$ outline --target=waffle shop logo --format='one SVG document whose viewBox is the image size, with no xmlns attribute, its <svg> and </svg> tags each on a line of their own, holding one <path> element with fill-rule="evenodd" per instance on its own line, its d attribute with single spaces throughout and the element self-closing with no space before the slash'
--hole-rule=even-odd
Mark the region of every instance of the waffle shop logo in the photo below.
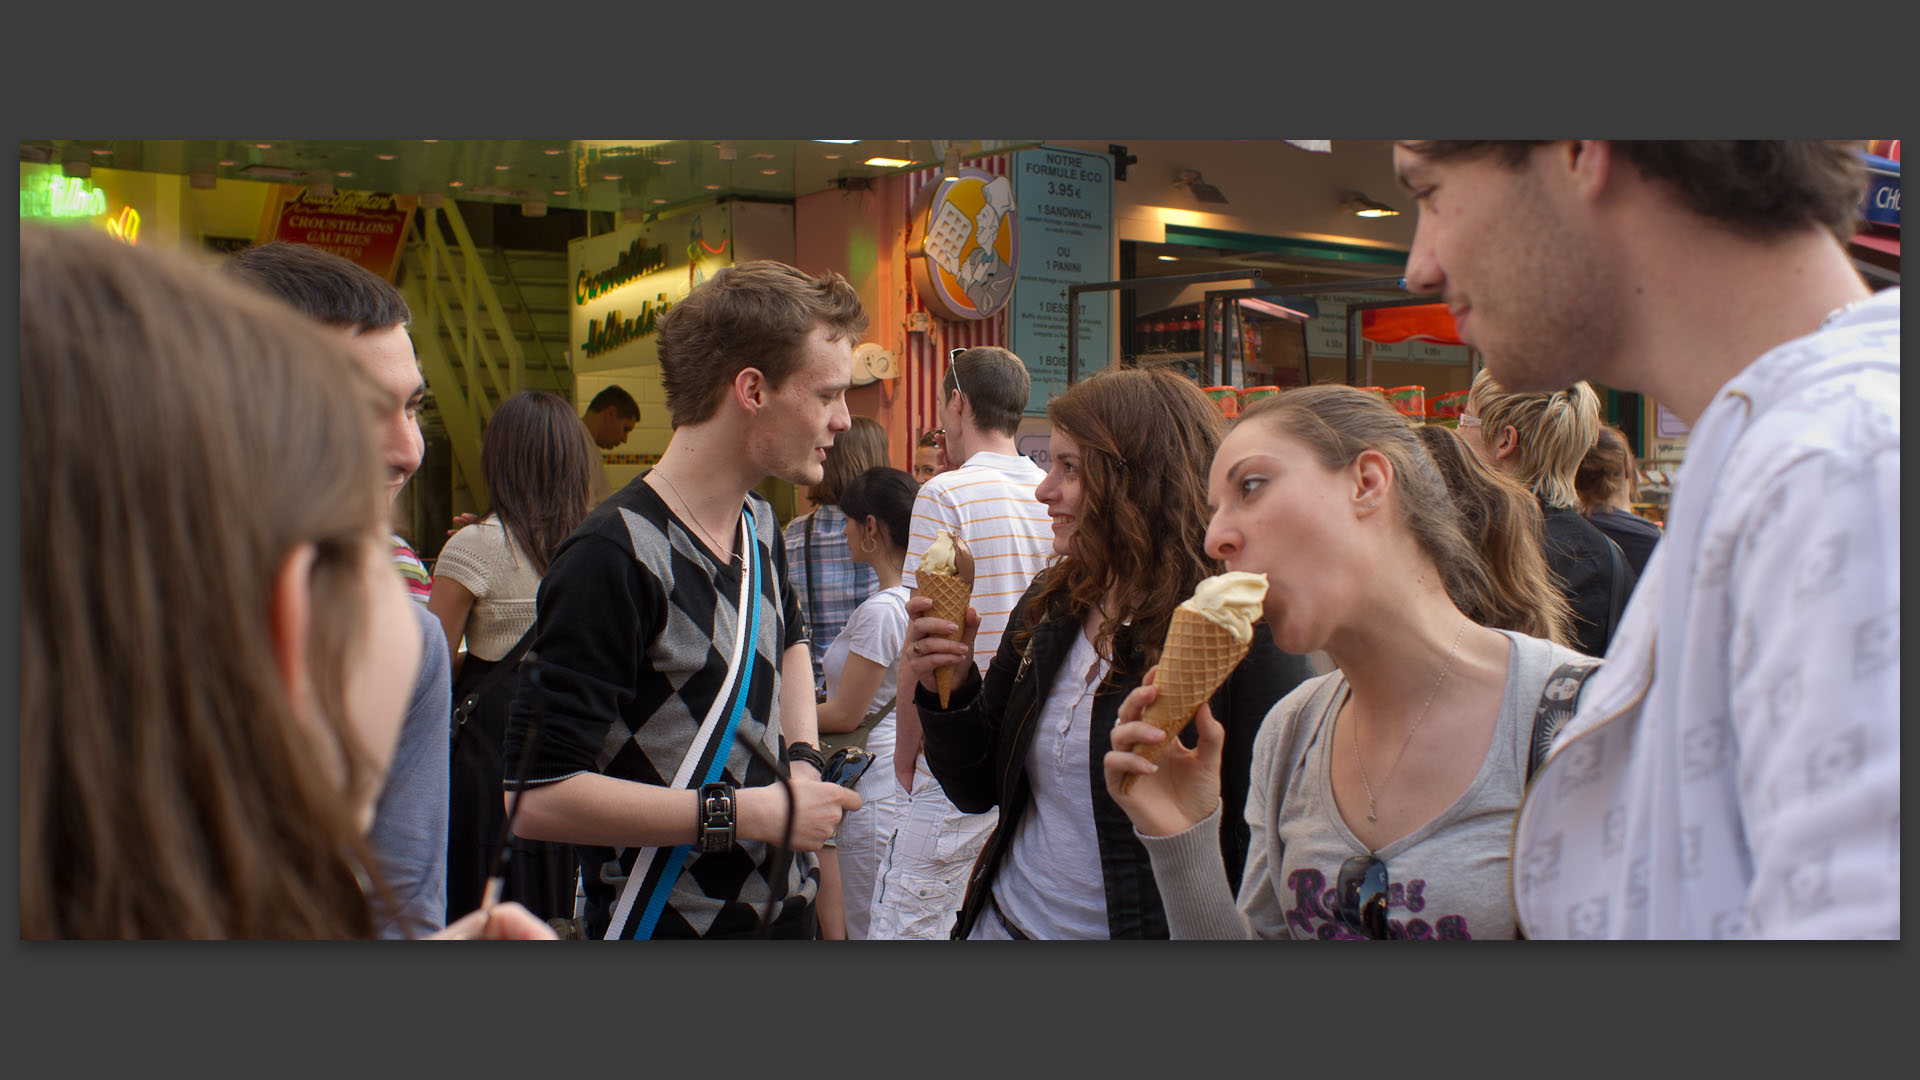
<svg viewBox="0 0 1920 1080">
<path fill-rule="evenodd" d="M 584 304 L 630 283 L 644 275 L 664 268 L 667 264 L 667 253 L 664 244 L 648 245 L 644 237 L 637 239 L 621 254 L 612 267 L 591 275 L 584 269 L 576 276 L 574 297 L 576 304 Z"/>
<path fill-rule="evenodd" d="M 650 335 L 656 330 L 658 321 L 674 304 L 661 292 L 653 301 L 642 302 L 640 313 L 637 317 L 623 319 L 619 310 L 610 311 L 600 322 L 589 324 L 587 338 L 580 346 L 586 357 L 595 357 Z"/>
</svg>

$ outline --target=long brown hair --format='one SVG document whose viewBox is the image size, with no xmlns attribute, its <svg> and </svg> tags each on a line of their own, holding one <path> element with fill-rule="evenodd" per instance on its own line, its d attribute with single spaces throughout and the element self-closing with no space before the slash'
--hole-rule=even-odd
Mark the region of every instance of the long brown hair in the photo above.
<svg viewBox="0 0 1920 1080">
<path fill-rule="evenodd" d="M 1346 385 L 1319 385 L 1292 389 L 1251 404 L 1235 424 L 1264 423 L 1304 443 L 1326 469 L 1343 470 L 1367 449 L 1381 453 L 1391 465 L 1393 478 L 1389 505 L 1433 565 L 1450 599 L 1464 615 L 1500 610 L 1499 592 L 1479 547 L 1470 540 L 1444 478 L 1412 423 L 1381 399 Z"/>
<path fill-rule="evenodd" d="M 181 258 L 118 245 L 100 233 L 27 227 L 21 229 L 21 267 L 22 637 L 20 932 L 24 938 L 327 938 L 372 936 L 366 885 L 378 886 L 357 816 L 376 783 L 343 708 L 348 649 L 362 624 L 368 559 L 385 558 L 387 504 L 375 425 L 383 399 L 352 357 L 306 317 Z M 277 569 L 297 546 L 312 543 L 310 653 L 319 725 L 299 720 L 277 664 L 266 623 Z M 344 760 L 348 793 L 320 760 Z"/>
<path fill-rule="evenodd" d="M 1130 622 L 1132 644 L 1146 648 L 1149 664 L 1155 660 L 1175 608 L 1201 580 L 1220 571 L 1220 564 L 1205 553 L 1205 535 L 1210 515 L 1206 500 L 1206 472 L 1225 430 L 1220 414 L 1192 382 L 1165 369 L 1125 369 L 1103 372 L 1075 385 L 1049 403 L 1048 418 L 1080 447 L 1081 494 L 1071 553 L 1054 561 L 1024 614 L 1026 627 L 1035 627 L 1056 603 L 1079 619 L 1101 606 L 1111 592 L 1116 602 L 1094 647 L 1105 657 L 1118 660 L 1116 637 L 1120 625 Z"/>
<path fill-rule="evenodd" d="M 885 429 L 873 418 L 862 416 L 853 416 L 849 430 L 837 436 L 827 450 L 821 482 L 810 487 L 809 498 L 818 505 L 837 506 L 848 483 L 855 477 L 870 469 L 888 466 Z"/>
<path fill-rule="evenodd" d="M 495 412 L 483 436 L 482 463 L 491 509 L 509 535 L 525 551 L 539 574 L 544 575 L 557 546 L 570 535 L 598 501 L 596 481 L 604 476 L 597 452 L 585 427 L 564 399 L 550 392 L 529 390 L 510 396 Z"/>
<path fill-rule="evenodd" d="M 1633 457 L 1624 433 L 1614 426 L 1602 424 L 1599 429 L 1596 440 L 1581 461 L 1575 475 L 1575 485 L 1584 513 L 1590 514 L 1608 504 L 1614 496 L 1624 490 L 1631 501 L 1638 495 Z"/>
<path fill-rule="evenodd" d="M 1562 592 L 1554 583 L 1542 547 L 1543 515 L 1532 493 L 1515 480 L 1489 466 L 1449 428 L 1430 424 L 1418 427 L 1418 434 L 1442 475 L 1460 515 L 1467 538 L 1476 544 L 1487 565 L 1491 588 L 1485 610 L 1463 609 L 1463 613 L 1481 625 L 1515 631 L 1563 645 L 1572 645 L 1572 612 Z"/>
</svg>

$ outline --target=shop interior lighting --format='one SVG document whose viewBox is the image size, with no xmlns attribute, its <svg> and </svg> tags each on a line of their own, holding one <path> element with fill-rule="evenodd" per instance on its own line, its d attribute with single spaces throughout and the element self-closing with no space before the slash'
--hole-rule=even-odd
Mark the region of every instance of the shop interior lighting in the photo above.
<svg viewBox="0 0 1920 1080">
<path fill-rule="evenodd" d="M 960 177 L 960 152 L 958 147 L 949 146 L 943 155 L 942 182 L 950 182 L 957 181 Z"/>
<path fill-rule="evenodd" d="M 1345 193 L 1339 207 L 1341 211 L 1353 213 L 1357 216 L 1373 218 L 1396 216 L 1401 212 L 1386 204 L 1373 200 L 1357 190 L 1348 189 Z"/>
<path fill-rule="evenodd" d="M 1179 261 L 1179 256 L 1167 255 L 1162 254 L 1157 256 L 1157 259 L 1161 261 Z"/>
<path fill-rule="evenodd" d="M 544 154 L 550 156 L 556 156 L 564 152 L 562 148 L 545 148 L 543 151 Z"/>
<path fill-rule="evenodd" d="M 775 156 L 772 152 L 756 152 L 751 156 L 757 160 L 772 160 Z"/>
<path fill-rule="evenodd" d="M 885 168 L 900 168 L 914 164 L 911 160 L 885 157 L 874 157 L 866 160 L 863 164 L 869 166 Z"/>
<path fill-rule="evenodd" d="M 661 166 L 668 166 L 677 164 L 677 159 L 667 158 L 655 159 L 654 164 Z"/>
<path fill-rule="evenodd" d="M 464 186 L 464 181 L 463 181 L 457 179 L 448 181 L 448 186 L 453 187 L 460 187 Z"/>
<path fill-rule="evenodd" d="M 1240 306 L 1245 309 L 1295 322 L 1305 322 L 1317 314 L 1317 307 L 1312 311 L 1306 311 L 1269 301 L 1251 297 L 1244 297 L 1239 300 Z"/>
<path fill-rule="evenodd" d="M 238 162 L 234 159 L 222 159 L 217 163 L 222 167 L 234 167 Z"/>
<path fill-rule="evenodd" d="M 496 164 L 493 168 L 497 171 L 505 171 L 510 168 L 510 164 Z"/>
<path fill-rule="evenodd" d="M 422 142 L 427 143 L 436 143 L 440 140 L 434 139 L 423 139 Z"/>
<path fill-rule="evenodd" d="M 552 194 L 559 196 L 563 196 L 567 194 L 566 189 L 553 189 Z"/>
<path fill-rule="evenodd" d="M 340 178 L 352 178 L 356 174 L 351 170 L 340 170 L 336 172 L 336 176 Z"/>
<path fill-rule="evenodd" d="M 777 169 L 768 168 L 760 170 L 762 174 L 770 176 L 778 173 Z"/>
<path fill-rule="evenodd" d="M 714 183 L 703 184 L 704 190 L 719 190 L 721 185 Z"/>
<path fill-rule="evenodd" d="M 256 164 L 240 169 L 236 175 L 247 179 L 260 180 L 275 180 L 291 182 L 304 181 L 311 175 L 307 170 L 261 164 Z"/>
<path fill-rule="evenodd" d="M 618 181 L 622 177 L 617 173 L 608 173 L 606 174 L 602 174 L 602 179 L 606 181 Z"/>
<path fill-rule="evenodd" d="M 822 155 L 823 158 L 827 160 L 836 160 L 840 159 L 844 156 L 839 153 L 827 153 Z"/>
<path fill-rule="evenodd" d="M 112 147 L 96 147 L 91 151 L 94 155 L 101 156 L 110 156 L 113 152 Z"/>
<path fill-rule="evenodd" d="M 266 150 L 270 150 L 274 148 L 274 144 L 269 142 L 259 142 L 254 144 L 257 149 Z"/>
<path fill-rule="evenodd" d="M 668 200 L 664 198 L 659 198 L 657 197 L 650 200 L 654 204 L 665 204 Z"/>
<path fill-rule="evenodd" d="M 395 155 L 391 153 L 379 153 L 375 156 L 381 160 L 394 160 Z"/>
<path fill-rule="evenodd" d="M 820 143 L 840 145 L 851 145 L 859 142 L 862 140 L 811 140 Z"/>
</svg>

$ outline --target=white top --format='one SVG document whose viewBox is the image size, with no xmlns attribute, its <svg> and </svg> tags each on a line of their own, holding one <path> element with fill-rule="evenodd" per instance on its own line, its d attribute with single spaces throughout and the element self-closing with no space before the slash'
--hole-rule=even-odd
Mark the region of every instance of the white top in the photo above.
<svg viewBox="0 0 1920 1080">
<path fill-rule="evenodd" d="M 1690 434 L 1662 540 L 1634 592 L 1602 668 L 1589 683 L 1520 811 L 1514 859 L 1516 902 L 1528 937 L 1656 938 L 1833 937 L 1899 938 L 1900 415 L 1898 289 L 1881 292 L 1815 333 L 1767 352 L 1719 391 Z"/>
<path fill-rule="evenodd" d="M 971 604 L 982 620 L 975 642 L 975 661 L 983 674 L 994 655 L 1010 615 L 1019 599 L 1052 555 L 1051 521 L 1044 506 L 1034 499 L 1034 491 L 1046 473 L 1025 456 L 980 452 L 957 469 L 934 476 L 921 487 L 916 498 L 902 582 L 911 590 L 919 563 L 941 527 L 951 529 L 967 542 L 974 558 L 975 578 Z"/>
<path fill-rule="evenodd" d="M 530 558 L 517 542 L 510 542 L 506 530 L 497 517 L 491 515 L 480 522 L 463 528 L 447 542 L 435 564 L 435 575 L 445 577 L 467 589 L 476 598 L 464 628 L 467 652 L 478 659 L 493 661 L 503 658 L 535 622 L 537 592 L 540 579 Z"/>
<path fill-rule="evenodd" d="M 849 655 L 858 655 L 885 668 L 882 680 L 866 710 L 869 715 L 895 699 L 899 661 L 908 622 L 905 605 L 910 593 L 905 586 L 897 586 L 876 592 L 857 608 L 828 650 L 823 661 L 828 698 L 837 697 L 839 685 Z M 877 756 L 885 752 L 886 761 L 877 761 L 863 776 L 856 788 L 864 801 L 871 802 L 889 794 L 894 786 L 890 755 L 895 739 L 897 709 L 893 710 L 868 733 L 865 749 Z"/>
<path fill-rule="evenodd" d="M 1109 668 L 1081 631 L 1040 711 L 1026 763 L 1034 803 L 1022 817 L 1004 865 L 992 886 L 995 902 L 1021 931 L 1036 939 L 1109 939 L 1105 886 L 1093 813 L 1090 732 L 1096 690 Z"/>
</svg>

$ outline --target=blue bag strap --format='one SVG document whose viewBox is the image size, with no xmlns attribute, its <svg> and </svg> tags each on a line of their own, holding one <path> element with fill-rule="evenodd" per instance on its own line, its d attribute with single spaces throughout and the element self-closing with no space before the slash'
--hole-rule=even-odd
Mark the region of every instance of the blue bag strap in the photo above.
<svg viewBox="0 0 1920 1080">
<path fill-rule="evenodd" d="M 757 544 L 757 525 L 751 510 L 743 507 L 742 528 L 745 554 L 741 595 L 735 611 L 740 614 L 735 645 L 735 678 L 730 695 L 723 691 L 683 761 L 682 774 L 704 757 L 709 743 L 715 748 L 706 771 L 688 778 L 691 788 L 718 781 L 724 773 L 753 684 L 756 632 L 759 624 L 765 567 Z M 663 853 L 665 858 L 653 858 L 661 849 L 643 848 L 611 920 L 607 937 L 620 937 L 624 922 L 635 908 L 640 911 L 630 936 L 634 940 L 649 940 L 692 845 L 682 843 Z"/>
</svg>

